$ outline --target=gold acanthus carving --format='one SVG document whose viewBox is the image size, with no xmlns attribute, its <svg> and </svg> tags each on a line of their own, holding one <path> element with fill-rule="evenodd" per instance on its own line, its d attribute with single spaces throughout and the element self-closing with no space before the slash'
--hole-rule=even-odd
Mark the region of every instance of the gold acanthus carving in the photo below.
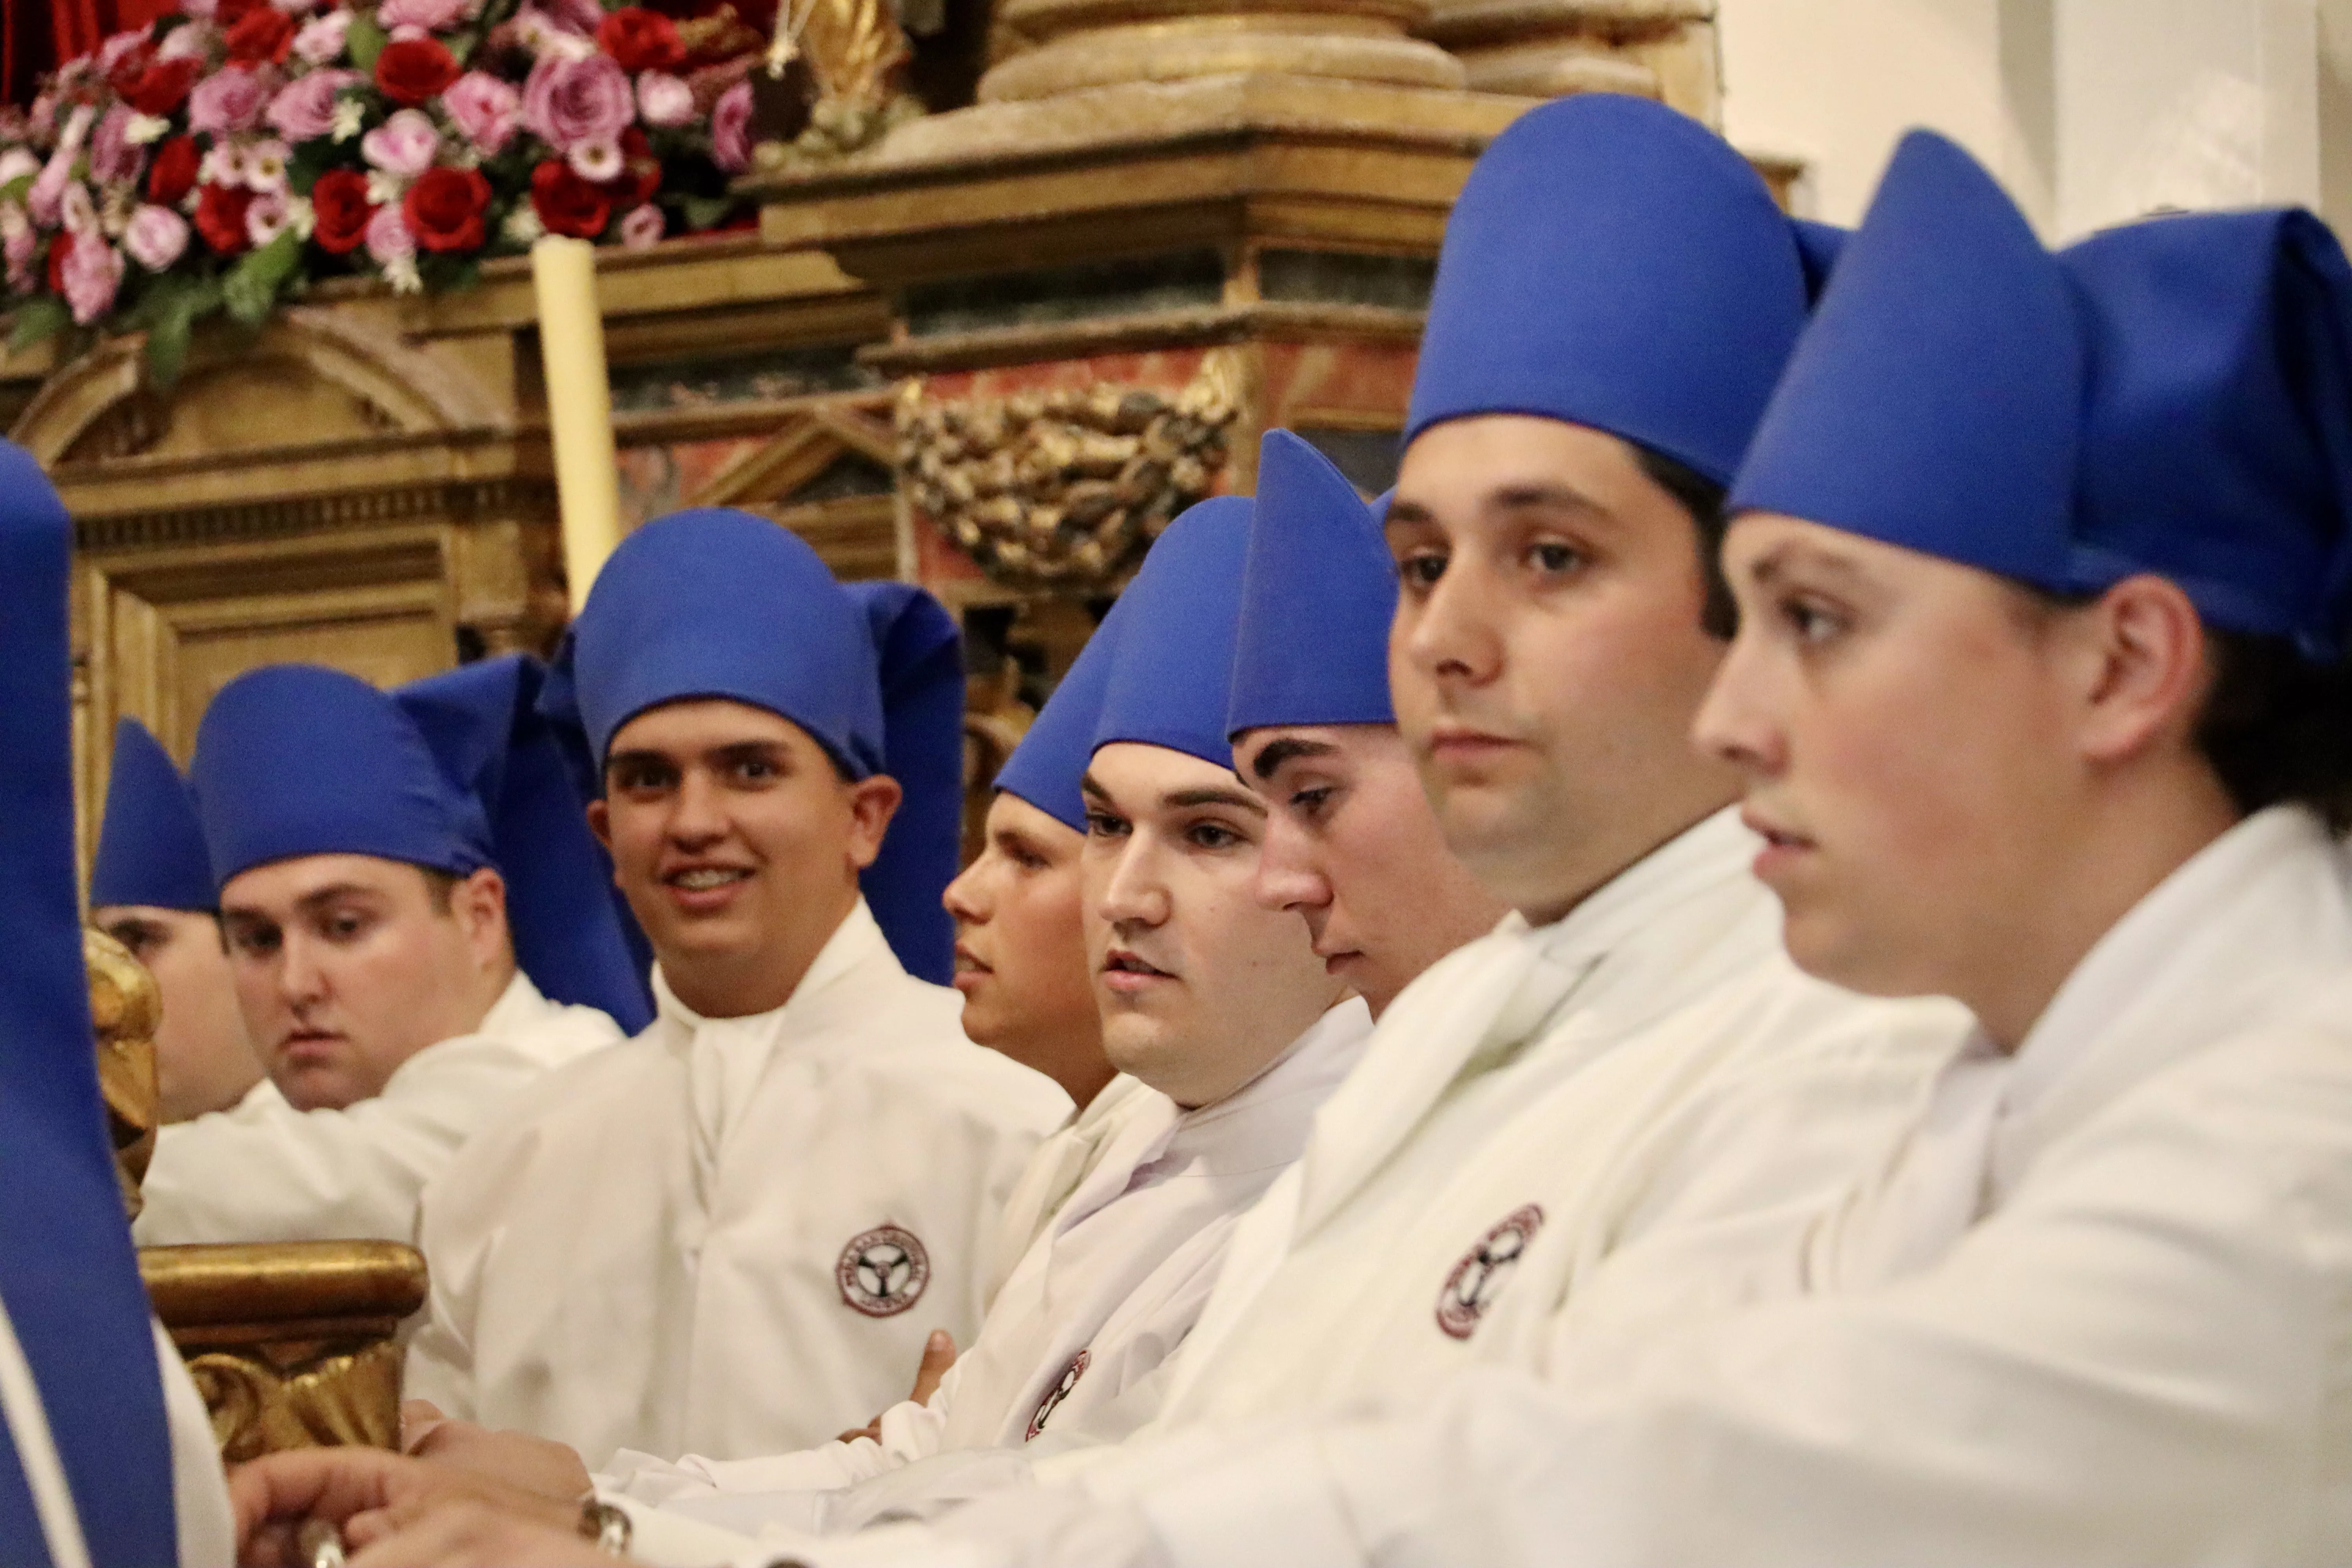
<svg viewBox="0 0 2352 1568">
<path fill-rule="evenodd" d="M 1243 370 L 1235 350 L 1209 352 L 1192 380 L 1176 395 L 1110 385 L 950 402 L 927 399 L 920 378 L 904 384 L 897 408 L 901 468 L 909 499 L 997 581 L 1022 587 L 1102 585 L 1136 556 L 1181 510 L 1207 496 L 1227 458 L 1228 435 L 1243 400 Z"/>
<path fill-rule="evenodd" d="M 311 1447 L 357 1446 L 393 1448 L 398 1447 L 398 1413 L 401 1391 L 402 1349 L 395 1340 L 265 1345 L 248 1353 L 216 1352 L 189 1357 L 186 1366 L 210 1413 L 215 1439 L 226 1462 L 239 1463 L 270 1453 Z"/>
</svg>

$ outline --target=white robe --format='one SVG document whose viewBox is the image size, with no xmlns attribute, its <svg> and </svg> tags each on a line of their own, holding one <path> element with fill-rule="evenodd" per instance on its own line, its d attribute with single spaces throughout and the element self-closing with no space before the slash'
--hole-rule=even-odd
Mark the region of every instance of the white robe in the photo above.
<svg viewBox="0 0 2352 1568">
<path fill-rule="evenodd" d="M 162 1128 L 142 1189 L 144 1205 L 131 1229 L 139 1245 L 354 1239 L 412 1240 L 419 1194 L 473 1133 L 499 1120 L 510 1097 L 546 1072 L 622 1038 L 619 1030 L 601 1010 L 551 1003 L 519 971 L 473 1032 L 428 1046 L 394 1069 L 380 1094 L 341 1110 L 297 1110 L 265 1079 L 234 1107 Z"/>
<path fill-rule="evenodd" d="M 1119 1074 L 1037 1146 L 1007 1198 L 991 1234 L 982 1306 L 991 1308 L 1014 1268 L 1048 1226 L 1069 1196 L 1102 1160 L 1129 1121 L 1137 1115 L 1159 1116 L 1166 1098 L 1125 1074 Z"/>
<path fill-rule="evenodd" d="M 1051 1080 L 963 1037 L 956 993 L 908 976 L 862 900 L 835 930 L 785 1005 L 749 1018 L 701 1019 L 657 981 L 658 1017 L 634 1040 L 541 1080 L 425 1192 L 419 1238 L 433 1277 L 428 1321 L 410 1346 L 407 1391 L 454 1415 L 562 1440 L 599 1467 L 619 1447 L 735 1459 L 814 1446 L 904 1397 L 929 1331 L 944 1327 L 963 1342 L 979 1326 L 988 1228 L 1034 1147 L 1071 1109 Z"/>
<path fill-rule="evenodd" d="M 1186 1336 L 1206 1299 L 1236 1219 L 1299 1154 L 1317 1110 L 1356 1063 L 1373 1026 L 1365 1004 L 1353 998 L 1328 1011 L 1253 1081 L 1217 1103 L 1187 1113 L 1159 1093 L 1124 1110 L 1106 1152 L 1020 1261 L 975 1342 L 957 1362 L 927 1405 L 901 1402 L 880 1417 L 880 1438 L 832 1443 L 797 1453 L 727 1464 L 692 1458 L 674 1465 L 624 1453 L 601 1489 L 610 1497 L 658 1504 L 742 1530 L 772 1519 L 825 1531 L 856 1523 L 870 1500 L 841 1490 L 941 1454 L 1023 1447 L 1048 1431 L 1111 1442 L 1131 1431 L 1157 1410 L 1157 1371 Z M 895 1489 L 884 1489 L 872 1504 L 904 1506 Z"/>
<path fill-rule="evenodd" d="M 1384 1015 L 1360 1068 L 1324 1106 L 1302 1159 L 1240 1223 L 1208 1307 L 1181 1355 L 1160 1415 L 1124 1447 L 1171 1434 L 1421 1393 L 1488 1361 L 1541 1371 L 1593 1293 L 1610 1304 L 1602 1318 L 1661 1321 L 1742 1301 L 1776 1287 L 1774 1271 L 1864 1165 L 1888 1149 L 1968 1029 L 1966 1015 L 1951 1004 L 1872 1002 L 1802 976 L 1780 950 L 1779 905 L 1747 870 L 1758 842 L 1726 811 L 1661 847 L 1552 925 L 1532 931 L 1516 917 L 1415 980 Z M 1047 1479 L 1117 1458 L 1100 1447 L 1039 1461 Z"/>
<path fill-rule="evenodd" d="M 1952 1063 L 1903 1142 L 1790 1255 L 1790 1295 L 1663 1332 L 1610 1331 L 1557 1344 L 1547 1379 L 1482 1366 L 1409 1401 L 1376 1402 L 1322 1419 L 1205 1427 L 1092 1468 L 1074 1485 L 966 1511 L 941 1563 L 1312 1568 L 1358 1564 L 1982 1564 L 2328 1563 L 2352 1561 L 2352 916 L 2344 857 L 2306 814 L 2287 808 L 2259 815 L 2189 861 L 2115 926 L 2074 971 L 2013 1058 L 1977 1047 Z"/>
</svg>

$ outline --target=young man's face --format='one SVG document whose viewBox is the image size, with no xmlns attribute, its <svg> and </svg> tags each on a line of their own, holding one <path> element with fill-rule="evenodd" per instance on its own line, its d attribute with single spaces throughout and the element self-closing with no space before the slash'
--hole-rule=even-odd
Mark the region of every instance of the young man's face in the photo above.
<svg viewBox="0 0 2352 1568">
<path fill-rule="evenodd" d="M 1345 993 L 1342 983 L 1326 973 L 1297 916 L 1258 905 L 1252 892 L 1266 807 L 1226 770 L 1170 748 L 1116 742 L 1096 752 L 1085 780 L 1090 827 L 1083 859 L 1087 939 L 1110 1062 L 1190 1108 L 1215 1103 L 1250 1082 Z"/>
<path fill-rule="evenodd" d="M 1247 731 L 1234 742 L 1235 767 L 1270 810 L 1253 889 L 1261 905 L 1302 915 L 1328 973 L 1355 987 L 1377 1017 L 1413 978 L 1445 954 L 1492 928 L 1505 909 L 1448 849 L 1403 739 L 1392 725 L 1270 727 Z"/>
<path fill-rule="evenodd" d="M 1975 994 L 2043 942 L 2028 920 L 2078 820 L 2083 775 L 2070 728 L 2065 637 L 2040 636 L 2021 615 L 2017 592 L 1987 573 L 1790 518 L 1744 517 L 1729 531 L 1725 563 L 1741 610 L 1741 631 L 1697 725 L 1697 737 L 1746 773 L 1745 820 L 1768 839 L 1755 869 L 1783 902 L 1787 948 L 1807 971 L 1866 993 Z"/>
<path fill-rule="evenodd" d="M 397 1068 L 424 1047 L 475 1030 L 512 974 L 501 879 L 495 870 L 480 869 L 451 886 L 446 907 L 424 871 L 408 864 L 362 855 L 329 854 L 276 862 L 242 872 L 224 887 L 222 919 L 238 998 L 247 1027 L 273 1082 L 297 1109 L 340 1109 L 379 1094 Z"/>
<path fill-rule="evenodd" d="M 1724 649 L 1701 628 L 1706 593 L 1695 522 L 1682 505 L 1646 475 L 1624 442 L 1589 428 L 1528 416 L 1490 416 L 1449 422 L 1424 431 L 1407 449 L 1385 530 L 1402 577 L 1391 649 L 1391 683 L 1398 721 L 1450 846 L 1486 887 L 1538 924 L 1555 919 L 1627 866 L 1735 796 L 1734 773 L 1693 749 L 1688 728 Z"/>
<path fill-rule="evenodd" d="M 772 711 L 730 700 L 694 700 L 657 707 L 631 719 L 612 737 L 604 770 L 605 797 L 589 805 L 590 825 L 612 853 L 616 879 L 680 1001 L 706 1016 L 744 1016 L 781 1006 L 857 900 L 859 872 L 875 859 L 900 795 L 896 782 L 880 775 L 846 783 L 823 748 L 800 726 Z"/>
<path fill-rule="evenodd" d="M 263 1077 L 263 1064 L 247 1034 L 219 921 L 210 913 L 137 905 L 94 908 L 91 922 L 124 946 L 155 977 L 163 1006 L 155 1039 L 161 1120 L 168 1124 L 235 1105 Z"/>
<path fill-rule="evenodd" d="M 1114 1076 L 1104 1052 L 1082 920 L 1084 895 L 1080 864 L 1087 837 L 1014 795 L 999 793 L 989 807 L 983 851 L 947 889 L 943 901 L 957 925 L 954 984 L 964 999 L 962 1024 L 967 1037 L 1053 1078 L 1083 1107 Z"/>
</svg>

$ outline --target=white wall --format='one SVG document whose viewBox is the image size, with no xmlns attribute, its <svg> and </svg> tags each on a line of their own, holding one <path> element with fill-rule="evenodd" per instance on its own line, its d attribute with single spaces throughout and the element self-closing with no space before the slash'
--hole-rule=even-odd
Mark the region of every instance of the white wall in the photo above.
<svg viewBox="0 0 2352 1568">
<path fill-rule="evenodd" d="M 1799 203 L 1808 215 L 1847 224 L 1858 219 L 1887 157 L 1904 131 L 1923 123 L 1955 138 L 1995 171 L 2038 221 L 2046 218 L 2052 199 L 2045 81 L 2013 103 L 2011 78 L 2022 75 L 2032 88 L 2033 61 L 2013 61 L 2019 37 L 2047 37 L 2050 0 L 1718 0 L 1717 20 L 1723 58 L 1725 131 L 1741 147 L 1805 158 L 1811 171 Z M 2048 49 L 2043 46 L 2041 69 L 2046 79 Z"/>
<path fill-rule="evenodd" d="M 1718 0 L 1727 134 L 1743 147 L 1797 154 L 1812 168 L 1801 205 L 1812 215 L 1846 223 L 1856 218 L 1901 132 L 1923 123 L 1955 138 L 1989 164 L 2047 235 L 2062 239 L 2165 205 L 2196 207 L 2290 201 L 2322 205 L 2347 234 L 2352 214 L 2352 0 Z"/>
</svg>

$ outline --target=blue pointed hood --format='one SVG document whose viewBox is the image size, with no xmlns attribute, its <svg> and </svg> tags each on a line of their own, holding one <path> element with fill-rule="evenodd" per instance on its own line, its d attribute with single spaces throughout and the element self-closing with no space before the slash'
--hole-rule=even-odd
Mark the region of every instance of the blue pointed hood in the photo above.
<svg viewBox="0 0 2352 1568">
<path fill-rule="evenodd" d="M 135 719 L 118 721 L 100 837 L 90 878 L 89 900 L 92 907 L 137 905 L 196 912 L 216 911 L 217 889 L 187 783 L 156 738 Z"/>
<path fill-rule="evenodd" d="M 1276 428 L 1263 437 L 1245 567 L 1227 726 L 1231 736 L 1259 727 L 1394 723 L 1387 666 L 1388 639 L 1398 595 L 1396 570 L 1372 511 L 1329 460 L 1295 434 Z"/>
</svg>

